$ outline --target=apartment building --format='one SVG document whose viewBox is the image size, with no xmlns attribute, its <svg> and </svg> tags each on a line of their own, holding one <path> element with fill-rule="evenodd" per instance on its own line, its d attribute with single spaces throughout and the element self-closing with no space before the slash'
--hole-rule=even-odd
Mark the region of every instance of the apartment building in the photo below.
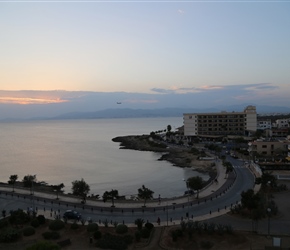
<svg viewBox="0 0 290 250">
<path fill-rule="evenodd" d="M 184 130 L 184 136 L 214 136 L 237 135 L 241 136 L 246 135 L 253 133 L 257 130 L 257 115 L 255 106 L 247 106 L 243 112 L 225 112 L 225 111 L 218 113 L 187 113 L 183 114 Z"/>
<path fill-rule="evenodd" d="M 276 123 L 273 123 L 273 127 L 274 127 L 279 129 L 288 128 L 290 127 L 290 120 L 289 118 L 287 119 L 278 119 L 274 122 Z"/>
<path fill-rule="evenodd" d="M 269 138 L 271 139 L 259 139 L 249 143 L 249 147 L 248 149 L 250 153 L 251 151 L 253 155 L 259 154 L 260 155 L 266 156 L 270 156 L 274 157 L 280 155 L 278 156 L 283 156 L 287 158 L 290 147 L 290 141 L 286 139 L 281 140 L 277 139 Z"/>
<path fill-rule="evenodd" d="M 272 129 L 272 124 L 271 120 L 258 120 L 257 123 L 257 129 L 262 130 L 268 129 Z"/>
</svg>

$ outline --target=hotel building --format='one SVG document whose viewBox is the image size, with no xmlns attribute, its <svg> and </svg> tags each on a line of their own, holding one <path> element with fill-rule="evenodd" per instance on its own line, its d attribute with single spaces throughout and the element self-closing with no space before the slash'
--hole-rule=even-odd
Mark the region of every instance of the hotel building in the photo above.
<svg viewBox="0 0 290 250">
<path fill-rule="evenodd" d="M 255 106 L 247 106 L 243 112 L 231 112 L 209 113 L 187 113 L 183 114 L 184 126 L 184 136 L 216 136 L 237 135 L 242 136 L 251 134 L 256 132 L 257 128 L 257 115 Z"/>
</svg>

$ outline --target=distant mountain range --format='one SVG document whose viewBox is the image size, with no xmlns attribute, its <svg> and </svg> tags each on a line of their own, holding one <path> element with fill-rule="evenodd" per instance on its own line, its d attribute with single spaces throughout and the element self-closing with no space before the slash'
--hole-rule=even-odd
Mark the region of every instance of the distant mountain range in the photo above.
<svg viewBox="0 0 290 250">
<path fill-rule="evenodd" d="M 252 89 L 253 85 L 240 85 L 242 86 L 215 88 L 205 91 L 191 92 L 182 94 L 173 92 L 148 94 L 144 93 L 110 92 L 70 91 L 0 91 L 0 120 L 4 120 L 11 121 L 16 120 L 39 119 L 84 119 L 107 118 L 148 117 L 172 117 L 177 116 L 182 117 L 184 113 L 221 112 L 219 111 L 243 111 L 246 106 L 251 105 L 257 106 L 257 114 L 290 113 L 290 104 L 288 96 L 284 98 L 274 96 L 269 102 L 269 98 L 259 98 L 255 96 L 256 91 L 249 91 L 247 87 Z M 255 86 L 260 90 L 270 87 L 265 84 Z M 248 97 L 241 100 L 234 97 L 241 96 Z"/>
<path fill-rule="evenodd" d="M 243 105 L 227 106 L 221 106 L 213 108 L 178 108 L 174 107 L 170 108 L 148 109 L 142 109 L 120 108 L 114 108 L 106 109 L 90 112 L 83 112 L 83 111 L 63 113 L 59 115 L 53 116 L 48 114 L 40 116 L 33 116 L 25 118 L 8 118 L 4 118 L 0 119 L 2 121 L 40 120 L 71 119 L 90 119 L 113 118 L 125 118 L 160 117 L 182 117 L 184 113 L 196 113 L 219 112 L 223 111 L 232 112 L 232 111 L 239 112 L 243 111 L 247 105 Z M 288 114 L 290 114 L 290 108 L 286 107 L 262 106 L 256 106 L 258 115 Z"/>
<path fill-rule="evenodd" d="M 52 119 L 89 119 L 112 118 L 130 118 L 153 117 L 182 117 L 184 113 L 199 113 L 214 112 L 227 111 L 229 112 L 234 111 L 239 112 L 244 110 L 245 106 L 230 106 L 232 107 L 211 108 L 202 109 L 186 108 L 173 108 L 151 109 L 131 109 L 127 108 L 121 109 L 107 109 L 99 111 L 91 112 L 75 112 L 67 113 L 51 118 Z M 259 106 L 257 109 L 257 113 L 262 115 L 269 114 L 279 114 L 283 113 L 286 114 L 290 114 L 290 108 L 284 107 Z"/>
</svg>

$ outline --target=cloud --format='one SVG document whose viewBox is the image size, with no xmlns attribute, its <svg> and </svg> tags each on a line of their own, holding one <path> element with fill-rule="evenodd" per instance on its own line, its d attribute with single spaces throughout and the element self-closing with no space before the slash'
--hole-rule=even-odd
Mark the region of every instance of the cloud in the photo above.
<svg viewBox="0 0 290 250">
<path fill-rule="evenodd" d="M 160 101 L 152 99 L 151 100 L 133 99 L 128 99 L 123 101 L 125 103 L 145 103 L 149 104 L 153 103 L 157 103 Z"/>
<path fill-rule="evenodd" d="M 168 89 L 154 88 L 151 89 L 151 91 L 162 94 L 180 94 L 191 93 L 210 92 L 233 91 L 238 91 L 238 94 L 241 90 L 243 92 L 247 92 L 247 93 L 255 91 L 270 90 L 279 89 L 279 87 L 272 85 L 274 84 L 266 83 L 256 83 L 258 84 L 253 84 L 233 85 L 206 85 L 198 87 L 177 87 L 175 86 Z"/>
<path fill-rule="evenodd" d="M 253 91 L 264 90 L 269 90 L 278 89 L 278 86 L 274 86 L 269 83 L 257 83 L 259 84 L 246 85 L 246 88 L 245 89 Z"/>
<path fill-rule="evenodd" d="M 171 94 L 175 92 L 174 90 L 168 89 L 154 88 L 152 88 L 151 91 L 161 94 Z"/>
</svg>

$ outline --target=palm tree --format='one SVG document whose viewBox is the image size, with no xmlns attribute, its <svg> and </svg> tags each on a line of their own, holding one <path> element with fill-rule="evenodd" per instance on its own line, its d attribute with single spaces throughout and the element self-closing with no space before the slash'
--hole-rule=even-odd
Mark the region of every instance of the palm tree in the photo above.
<svg viewBox="0 0 290 250">
<path fill-rule="evenodd" d="M 18 178 L 18 175 L 11 175 L 9 179 L 8 184 L 12 184 L 13 187 L 13 191 L 11 192 L 14 192 L 14 187 L 15 183 Z"/>
<path fill-rule="evenodd" d="M 138 191 L 138 196 L 140 199 L 144 199 L 144 206 L 143 204 L 144 208 L 147 200 L 148 199 L 152 199 L 153 197 L 154 192 L 151 190 L 147 188 L 143 185 L 142 184 L 142 188 L 139 188 Z"/>
<path fill-rule="evenodd" d="M 114 199 L 117 199 L 119 197 L 118 190 L 113 190 L 113 189 L 110 191 L 106 191 L 103 195 L 103 201 L 105 202 L 109 199 L 111 199 L 112 203 L 112 207 L 114 207 Z"/>
<path fill-rule="evenodd" d="M 136 224 L 139 231 L 142 229 L 144 222 L 145 221 L 141 218 L 137 218 L 135 221 L 135 226 Z"/>
</svg>

